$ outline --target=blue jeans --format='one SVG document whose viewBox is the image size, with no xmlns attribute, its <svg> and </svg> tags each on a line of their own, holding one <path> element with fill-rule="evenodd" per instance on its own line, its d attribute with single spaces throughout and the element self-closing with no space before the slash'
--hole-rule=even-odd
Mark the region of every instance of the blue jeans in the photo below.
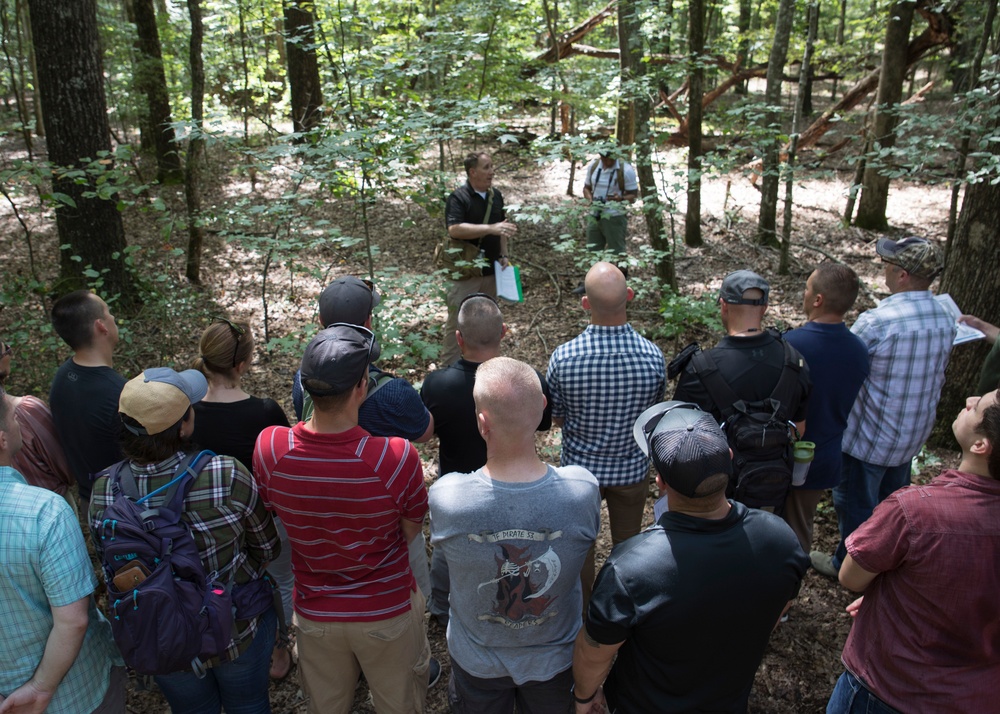
<svg viewBox="0 0 1000 714">
<path fill-rule="evenodd" d="M 277 618 L 275 608 L 271 607 L 259 618 L 257 632 L 250 646 L 236 660 L 218 665 L 209 669 L 205 677 L 199 680 L 193 672 L 183 672 L 156 676 L 155 681 L 162 690 L 174 714 L 219 714 L 224 706 L 226 714 L 271 714 L 269 699 L 269 670 L 271 654 L 274 646 Z"/>
<path fill-rule="evenodd" d="M 847 537 L 871 516 L 876 506 L 892 493 L 910 483 L 910 460 L 898 466 L 888 467 L 863 462 L 845 453 L 843 457 L 842 479 L 839 485 L 833 489 L 833 501 L 837 514 L 841 539 L 833 558 L 833 566 L 838 569 L 847 555 L 845 542 Z"/>
<path fill-rule="evenodd" d="M 860 680 L 849 672 L 845 671 L 838 680 L 827 706 L 826 714 L 900 714 L 900 712 L 885 703 L 869 690 L 865 686 Z"/>
</svg>

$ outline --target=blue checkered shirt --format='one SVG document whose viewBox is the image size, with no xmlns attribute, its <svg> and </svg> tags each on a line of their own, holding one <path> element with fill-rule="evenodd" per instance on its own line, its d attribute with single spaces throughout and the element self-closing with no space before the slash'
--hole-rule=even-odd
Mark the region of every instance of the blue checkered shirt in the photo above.
<svg viewBox="0 0 1000 714">
<path fill-rule="evenodd" d="M 642 411 L 662 400 L 666 381 L 664 356 L 656 345 L 637 334 L 629 324 L 617 326 L 590 326 L 578 337 L 556 348 L 550 359 L 546 376 L 552 399 L 552 417 L 563 419 L 561 465 L 580 465 L 592 472 L 602 487 L 632 485 L 645 478 L 648 471 L 647 459 L 634 441 L 632 435 L 633 424 Z"/>
<path fill-rule="evenodd" d="M 866 345 L 870 359 L 870 370 L 851 411 L 842 446 L 844 452 L 866 463 L 889 467 L 907 463 L 918 453 L 932 429 L 953 341 L 957 330 L 955 320 L 934 299 L 931 291 L 908 291 L 890 295 L 876 307 L 861 314 L 851 329 Z"/>
<path fill-rule="evenodd" d="M 7 466 L 0 466 L 0 633 L 0 695 L 7 696 L 30 679 L 41 661 L 53 623 L 51 608 L 69 605 L 92 594 L 97 583 L 77 518 L 66 501 L 52 491 L 28 485 L 21 474 Z M 46 711 L 52 714 L 77 714 L 94 711 L 101 702 L 109 686 L 111 666 L 122 664 L 114 644 L 109 625 L 90 598 L 88 628 L 80 653 L 57 689 Z"/>
</svg>

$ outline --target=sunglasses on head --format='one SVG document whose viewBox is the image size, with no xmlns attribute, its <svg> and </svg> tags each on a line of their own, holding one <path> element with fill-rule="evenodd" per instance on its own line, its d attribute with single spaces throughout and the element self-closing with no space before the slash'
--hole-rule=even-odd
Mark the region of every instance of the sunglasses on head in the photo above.
<svg viewBox="0 0 1000 714">
<path fill-rule="evenodd" d="M 241 337 L 246 334 L 246 329 L 239 325 L 224 317 L 218 316 L 214 318 L 216 322 L 228 325 L 235 339 L 235 342 L 233 354 L 233 362 L 232 366 L 235 368 L 237 363 L 236 361 Z"/>
</svg>

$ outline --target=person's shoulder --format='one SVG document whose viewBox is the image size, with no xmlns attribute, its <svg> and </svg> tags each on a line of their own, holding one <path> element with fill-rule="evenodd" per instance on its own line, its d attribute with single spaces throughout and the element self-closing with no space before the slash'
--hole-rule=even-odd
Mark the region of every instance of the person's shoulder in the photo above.
<svg viewBox="0 0 1000 714">
<path fill-rule="evenodd" d="M 574 465 L 567 465 L 569 466 L 552 467 L 556 480 L 563 482 L 567 484 L 580 485 L 586 488 L 592 487 L 599 490 L 599 484 L 595 476 L 588 470 L 582 466 Z"/>
</svg>

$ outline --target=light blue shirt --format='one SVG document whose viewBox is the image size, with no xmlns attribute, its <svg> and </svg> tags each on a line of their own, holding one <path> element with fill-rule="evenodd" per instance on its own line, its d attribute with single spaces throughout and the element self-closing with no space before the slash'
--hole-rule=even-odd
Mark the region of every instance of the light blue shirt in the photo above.
<svg viewBox="0 0 1000 714">
<path fill-rule="evenodd" d="M 93 593 L 96 581 L 78 520 L 66 500 L 51 491 L 28 485 L 21 474 L 9 466 L 0 466 L 0 633 L 0 694 L 7 696 L 31 678 L 41 660 L 53 623 L 51 608 L 69 605 Z M 88 627 L 80 653 L 56 691 L 46 711 L 50 714 L 80 714 L 92 711 L 100 705 L 109 685 L 111 666 L 122 664 L 114 644 L 109 624 L 99 612 L 90 596 Z"/>
<path fill-rule="evenodd" d="M 937 303 L 930 291 L 908 291 L 890 295 L 876 307 L 861 314 L 850 330 L 866 344 L 870 360 L 869 375 L 863 384 L 851 412 L 843 439 L 843 451 L 861 461 L 879 466 L 892 467 L 909 462 L 919 451 L 932 429 L 953 341 L 957 330 L 954 318 Z"/>
</svg>

